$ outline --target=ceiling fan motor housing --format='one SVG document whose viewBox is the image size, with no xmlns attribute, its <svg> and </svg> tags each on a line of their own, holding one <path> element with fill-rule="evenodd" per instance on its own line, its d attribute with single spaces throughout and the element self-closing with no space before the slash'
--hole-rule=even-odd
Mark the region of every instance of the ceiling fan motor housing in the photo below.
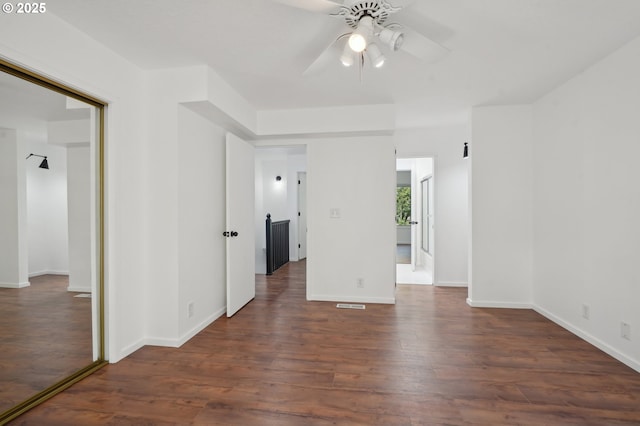
<svg viewBox="0 0 640 426">
<path fill-rule="evenodd" d="M 381 25 L 385 22 L 389 15 L 399 9 L 392 6 L 384 0 L 370 0 L 366 1 L 358 1 L 349 7 L 345 7 L 349 12 L 345 14 L 345 20 L 347 24 L 353 28 L 357 28 L 361 18 L 364 16 L 370 16 L 376 24 Z"/>
</svg>

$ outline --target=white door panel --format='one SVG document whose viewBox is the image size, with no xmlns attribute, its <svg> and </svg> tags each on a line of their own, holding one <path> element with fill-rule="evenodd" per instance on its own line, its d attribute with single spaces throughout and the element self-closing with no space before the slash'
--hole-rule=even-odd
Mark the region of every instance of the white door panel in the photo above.
<svg viewBox="0 0 640 426">
<path fill-rule="evenodd" d="M 255 178 L 254 147 L 245 141 L 228 132 L 226 139 L 226 226 L 227 270 L 227 318 L 232 316 L 255 297 L 255 245 L 254 224 Z"/>
</svg>

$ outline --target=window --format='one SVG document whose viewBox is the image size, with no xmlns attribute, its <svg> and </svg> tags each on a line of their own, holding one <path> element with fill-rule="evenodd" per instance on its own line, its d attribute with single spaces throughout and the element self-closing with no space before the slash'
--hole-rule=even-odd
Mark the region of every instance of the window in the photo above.
<svg viewBox="0 0 640 426">
<path fill-rule="evenodd" d="M 403 186 L 401 187 L 397 187 L 396 198 L 396 225 L 409 225 L 410 218 L 411 214 L 411 186 Z"/>
</svg>

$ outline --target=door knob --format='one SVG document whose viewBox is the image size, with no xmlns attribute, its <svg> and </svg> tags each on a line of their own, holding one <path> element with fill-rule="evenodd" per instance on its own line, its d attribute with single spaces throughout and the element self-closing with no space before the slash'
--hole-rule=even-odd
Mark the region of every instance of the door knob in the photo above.
<svg viewBox="0 0 640 426">
<path fill-rule="evenodd" d="M 416 221 L 410 221 L 409 224 L 411 225 L 415 225 L 419 223 Z"/>
</svg>

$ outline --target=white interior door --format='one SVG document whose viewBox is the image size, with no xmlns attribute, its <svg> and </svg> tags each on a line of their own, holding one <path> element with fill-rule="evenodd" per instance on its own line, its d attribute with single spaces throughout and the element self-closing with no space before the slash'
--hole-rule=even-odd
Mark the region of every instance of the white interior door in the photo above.
<svg viewBox="0 0 640 426">
<path fill-rule="evenodd" d="M 227 133 L 226 140 L 226 223 L 227 227 L 225 232 L 227 255 L 227 318 L 232 316 L 255 297 L 255 232 L 254 228 L 255 174 L 254 147 L 231 133 Z"/>
<path fill-rule="evenodd" d="M 414 163 L 411 170 L 411 218 L 410 222 L 411 226 L 411 270 L 415 272 L 418 261 L 418 219 L 417 194 L 418 188 L 416 184 L 416 176 L 415 163 Z"/>
<path fill-rule="evenodd" d="M 306 258 L 307 231 L 306 190 L 306 172 L 299 172 L 298 175 L 298 259 L 301 260 Z"/>
</svg>

